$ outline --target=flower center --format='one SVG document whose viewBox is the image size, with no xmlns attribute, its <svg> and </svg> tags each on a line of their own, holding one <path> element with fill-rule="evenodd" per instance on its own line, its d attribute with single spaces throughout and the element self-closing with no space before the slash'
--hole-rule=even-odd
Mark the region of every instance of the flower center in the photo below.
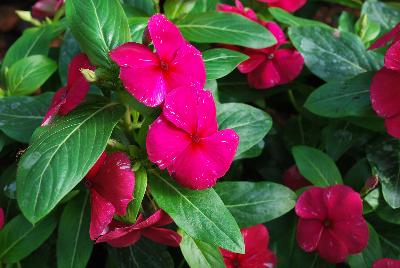
<svg viewBox="0 0 400 268">
<path fill-rule="evenodd" d="M 167 63 L 163 61 L 161 61 L 160 66 L 163 71 L 168 71 L 169 68 L 168 63 Z"/>
<path fill-rule="evenodd" d="M 199 143 L 200 142 L 200 138 L 198 134 L 195 134 L 191 135 L 191 136 L 193 144 L 194 143 Z"/>
<path fill-rule="evenodd" d="M 90 180 L 86 179 L 83 181 L 84 186 L 89 189 L 93 187 L 93 184 Z"/>
<path fill-rule="evenodd" d="M 271 54 L 267 54 L 269 55 L 267 56 L 269 60 L 272 60 L 274 58 L 274 54 L 273 53 L 269 53 Z"/>
<path fill-rule="evenodd" d="M 324 226 L 328 228 L 331 227 L 331 221 L 327 219 L 325 219 L 323 223 Z"/>
<path fill-rule="evenodd" d="M 233 267 L 235 268 L 239 268 L 240 266 L 240 264 L 237 258 L 235 258 L 232 262 Z"/>
</svg>

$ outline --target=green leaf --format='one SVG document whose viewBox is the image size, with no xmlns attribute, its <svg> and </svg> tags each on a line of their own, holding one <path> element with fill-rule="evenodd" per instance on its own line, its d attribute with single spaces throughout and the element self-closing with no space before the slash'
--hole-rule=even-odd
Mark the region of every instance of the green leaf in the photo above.
<svg viewBox="0 0 400 268">
<path fill-rule="evenodd" d="M 391 7 L 384 3 L 379 1 L 373 0 L 369 0 L 364 3 L 362 10 L 362 14 L 367 14 L 369 19 L 379 24 L 382 28 L 384 32 L 390 31 L 396 24 L 400 22 L 400 11 Z"/>
<path fill-rule="evenodd" d="M 214 188 L 215 190 L 234 217 L 241 228 L 247 227 L 269 221 L 279 217 L 291 210 L 295 206 L 296 194 L 288 188 L 280 184 L 268 182 L 250 182 L 244 181 L 242 182 L 224 182 L 218 183 Z"/>
<path fill-rule="evenodd" d="M 264 27 L 257 23 L 237 14 L 216 12 L 207 12 L 188 16 L 177 22 L 177 25 L 186 39 L 190 41 L 201 43 L 220 43 L 238 45 L 251 48 L 263 48 L 271 46 L 275 44 L 276 40 L 272 34 Z"/>
<path fill-rule="evenodd" d="M 225 268 L 224 260 L 218 248 L 209 244 L 194 239 L 181 230 L 179 230 L 179 234 L 182 236 L 182 240 L 180 246 L 182 253 L 190 268 Z"/>
<path fill-rule="evenodd" d="M 71 200 L 65 207 L 61 216 L 58 229 L 57 250 L 57 268 L 75 268 L 86 267 L 90 257 L 93 247 L 93 243 L 89 237 L 90 213 L 90 204 L 88 191 Z"/>
<path fill-rule="evenodd" d="M 233 217 L 229 212 L 218 195 L 212 188 L 204 190 L 190 190 L 179 186 L 174 182 L 158 174 L 152 174 L 149 179 L 151 189 L 154 197 L 158 205 L 172 217 L 177 225 L 193 238 L 221 247 L 233 252 L 244 253 L 244 248 L 243 239 L 238 226 Z"/>
<path fill-rule="evenodd" d="M 339 31 L 343 32 L 344 31 L 354 33 L 355 31 L 354 27 L 355 21 L 355 16 L 351 13 L 345 11 L 343 12 L 342 12 L 339 18 L 338 25 L 339 23 L 338 27 Z"/>
<path fill-rule="evenodd" d="M 334 161 L 327 155 L 321 151 L 317 149 L 311 147 L 305 146 L 299 145 L 301 146 L 293 146 L 292 151 L 293 156 L 301 174 L 315 186 L 328 186 L 338 184 L 342 184 L 342 178 L 340 173 Z"/>
<path fill-rule="evenodd" d="M 78 184 L 94 164 L 105 148 L 108 140 L 114 127 L 124 112 L 124 107 L 116 103 L 105 104 L 97 103 L 95 104 L 82 106 L 66 116 L 57 119 L 51 125 L 40 128 L 34 138 L 32 143 L 20 160 L 17 172 L 17 198 L 20 209 L 30 222 L 35 223 L 51 211 L 64 196 Z"/>
<path fill-rule="evenodd" d="M 51 75 L 56 71 L 57 67 L 56 63 L 52 60 L 45 56 L 39 55 L 34 55 L 22 59 L 18 61 L 12 65 L 7 73 L 6 78 L 6 86 L 9 95 L 29 95 L 35 91 L 44 84 Z"/>
<path fill-rule="evenodd" d="M 400 145 L 399 140 L 392 138 L 394 139 L 386 139 L 377 141 L 376 143 L 368 147 L 367 152 L 367 157 L 376 174 L 378 175 L 382 186 L 383 195 L 385 200 L 393 209 L 400 208 Z"/>
<path fill-rule="evenodd" d="M 155 0 L 124 0 L 128 3 L 133 7 L 140 10 L 144 12 L 148 15 L 151 15 L 155 13 L 156 12 L 155 5 Z"/>
<path fill-rule="evenodd" d="M 318 27 L 291 27 L 289 30 L 289 36 L 294 45 L 304 57 L 306 66 L 317 76 L 326 81 L 339 81 L 348 79 L 365 72 L 369 71 L 378 70 L 382 65 L 382 57 L 372 51 L 367 51 L 359 37 L 351 33 L 345 32 L 340 32 L 337 30 Z"/>
<path fill-rule="evenodd" d="M 268 114 L 261 110 L 245 104 L 239 103 L 229 103 L 223 104 L 217 106 L 217 116 L 220 129 L 234 129 L 240 138 L 239 146 L 235 158 L 236 159 L 244 158 L 245 154 L 244 153 L 263 140 L 272 127 L 272 119 Z"/>
<path fill-rule="evenodd" d="M 142 38 L 144 31 L 147 26 L 149 18 L 147 17 L 133 17 L 128 20 L 132 38 L 131 38 L 133 42 L 142 43 Z"/>
<path fill-rule="evenodd" d="M 53 232 L 57 224 L 57 220 L 55 216 L 51 215 L 34 225 L 28 222 L 22 215 L 18 215 L 5 225 L 0 234 L 0 261 L 7 263 L 14 263 L 29 255 L 43 243 Z"/>
<path fill-rule="evenodd" d="M 206 50 L 203 54 L 203 59 L 205 64 L 207 76 L 207 80 L 211 80 L 216 79 L 223 77 L 227 75 L 231 72 L 242 62 L 250 58 L 246 55 L 232 50 L 221 48 Z"/>
<path fill-rule="evenodd" d="M 285 24 L 289 26 L 316 26 L 323 27 L 328 29 L 332 29 L 330 26 L 321 22 L 314 20 L 305 19 L 300 17 L 297 17 L 280 8 L 270 8 L 268 9 L 271 15 L 279 22 Z"/>
<path fill-rule="evenodd" d="M 118 0 L 70 0 L 66 2 L 66 15 L 71 31 L 83 50 L 88 56 L 90 60 L 94 65 L 98 65 L 106 67 L 110 67 L 112 63 L 108 55 L 109 51 L 117 46 L 126 42 L 130 41 L 130 35 L 128 23 L 126 16 Z"/>
<path fill-rule="evenodd" d="M 63 42 L 60 48 L 60 51 L 58 61 L 58 66 L 59 74 L 61 82 L 63 85 L 67 83 L 67 78 L 68 66 L 74 56 L 81 52 L 80 46 L 76 40 L 73 36 L 70 30 L 68 30 L 64 35 Z"/>
<path fill-rule="evenodd" d="M 175 19 L 182 17 L 186 15 L 196 6 L 198 6 L 201 1 L 191 0 L 166 0 L 164 4 L 164 10 L 165 14 L 168 18 L 172 20 Z"/>
<path fill-rule="evenodd" d="M 220 2 L 217 0 L 195 0 L 196 3 L 193 9 L 192 9 L 190 13 L 192 14 L 208 12 L 209 11 L 215 11 L 216 9 L 216 5 Z"/>
<path fill-rule="evenodd" d="M 53 94 L 51 93 L 45 93 L 35 97 L 21 96 L 15 96 L 3 98 L 0 99 L 0 129 L 8 136 L 20 142 L 28 143 L 34 130 L 40 125 L 45 114 L 48 108 Z"/>
<path fill-rule="evenodd" d="M 381 244 L 382 252 L 386 258 L 400 259 L 400 226 L 388 223 L 376 217 L 371 217 L 367 219 L 374 227 L 379 237 Z"/>
<path fill-rule="evenodd" d="M 315 90 L 308 98 L 304 106 L 313 113 L 325 117 L 336 118 L 352 116 L 365 116 L 371 114 L 370 86 L 373 75 L 371 72 L 367 72 L 356 76 L 356 77 L 346 80 L 341 79 L 341 80 L 329 82 Z"/>
<path fill-rule="evenodd" d="M 375 210 L 377 215 L 382 219 L 387 222 L 395 224 L 400 225 L 400 208 L 396 209 L 391 208 L 391 207 L 384 202 L 382 202 L 378 205 L 380 206 Z"/>
<path fill-rule="evenodd" d="M 365 158 L 361 158 L 351 167 L 344 177 L 344 183 L 352 187 L 357 191 L 361 191 L 364 186 L 367 179 L 372 176 L 372 173 L 371 168 L 367 159 Z"/>
</svg>

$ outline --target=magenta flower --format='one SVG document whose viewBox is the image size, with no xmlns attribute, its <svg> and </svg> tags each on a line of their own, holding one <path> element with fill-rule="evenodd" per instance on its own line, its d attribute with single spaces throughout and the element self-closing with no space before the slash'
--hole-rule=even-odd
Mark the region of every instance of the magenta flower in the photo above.
<svg viewBox="0 0 400 268">
<path fill-rule="evenodd" d="M 271 268 L 275 267 L 277 261 L 275 256 L 272 251 L 268 250 L 269 240 L 269 234 L 267 229 L 263 224 L 259 224 L 254 226 L 241 230 L 245 245 L 245 254 L 240 254 L 231 252 L 224 249 L 220 249 L 224 259 L 225 264 L 227 268 Z"/>
<path fill-rule="evenodd" d="M 64 0 L 39 0 L 33 5 L 32 10 L 32 17 L 41 20 L 46 18 L 47 17 L 53 17 L 58 10 L 60 9 L 64 2 Z"/>
<path fill-rule="evenodd" d="M 240 0 L 235 0 L 235 6 L 231 6 L 226 4 L 217 4 L 217 11 L 224 12 L 233 13 L 241 15 L 253 21 L 258 22 L 258 19 L 256 14 L 252 9 L 244 7 Z"/>
<path fill-rule="evenodd" d="M 126 43 L 116 48 L 110 52 L 110 58 L 120 66 L 120 77 L 126 89 L 137 99 L 145 105 L 153 107 L 160 105 L 168 92 L 177 87 L 185 86 L 195 82 L 203 86 L 206 78 L 205 68 L 201 53 L 193 46 L 187 43 L 176 26 L 167 19 L 164 15 L 156 14 L 151 17 L 148 24 L 148 31 L 156 51 L 155 53 L 147 47 L 141 44 L 133 43 Z"/>
<path fill-rule="evenodd" d="M 131 225 L 116 221 L 112 221 L 107 232 L 96 240 L 96 243 L 106 242 L 114 247 L 126 247 L 134 244 L 143 236 L 156 242 L 162 244 L 174 247 L 178 247 L 181 241 L 181 237 L 179 234 L 172 230 L 164 228 L 159 228 L 172 223 L 174 221 L 164 211 L 159 210 L 145 220 L 140 214 L 135 224 Z"/>
<path fill-rule="evenodd" d="M 4 211 L 1 207 L 0 210 L 0 230 L 2 229 L 5 223 L 5 218 Z"/>
<path fill-rule="evenodd" d="M 203 189 L 211 187 L 216 183 L 217 179 L 225 175 L 229 168 L 235 155 L 239 142 L 239 138 L 235 131 L 227 129 L 218 132 L 218 126 L 216 116 L 216 107 L 211 92 L 205 91 L 198 86 L 191 86 L 178 88 L 170 92 L 166 97 L 162 115 L 153 122 L 149 129 L 146 144 L 147 151 L 150 161 L 157 164 L 162 170 L 166 168 L 174 179 L 183 186 L 193 189 Z"/>
<path fill-rule="evenodd" d="M 288 12 L 292 13 L 296 11 L 306 4 L 307 0 L 259 0 L 260 2 L 269 3 L 267 4 L 271 7 L 276 7 L 281 8 L 287 11 Z"/>
<path fill-rule="evenodd" d="M 400 260 L 396 260 L 387 258 L 383 258 L 378 260 L 373 263 L 372 268 L 400 268 Z"/>
<path fill-rule="evenodd" d="M 126 208 L 128 204 L 133 198 L 133 193 L 135 181 L 135 176 L 131 168 L 130 160 L 127 155 L 121 152 L 116 152 L 108 155 L 104 151 L 98 160 L 85 177 L 85 186 L 90 189 L 91 197 L 91 208 L 90 237 L 93 240 L 97 239 L 100 235 L 104 233 L 107 227 L 112 220 L 115 213 L 120 216 L 123 216 L 126 212 Z"/>
<path fill-rule="evenodd" d="M 48 110 L 43 120 L 42 125 L 48 125 L 54 118 L 57 114 L 62 115 L 66 115 L 78 106 L 85 98 L 90 88 L 90 84 L 86 80 L 80 71 L 82 69 L 86 69 L 95 70 L 94 66 L 90 64 L 89 60 L 86 55 L 81 53 L 75 56 L 71 61 L 68 67 L 68 76 L 67 85 L 59 89 L 54 95 L 52 101 Z"/>
<path fill-rule="evenodd" d="M 341 185 L 326 187 L 327 188 L 312 187 L 301 194 L 296 204 L 295 211 L 299 218 L 297 229 L 297 240 L 299 245 L 304 251 L 309 252 L 317 251 L 322 258 L 332 263 L 339 263 L 344 261 L 349 254 L 355 254 L 360 252 L 367 246 L 369 234 L 367 223 L 363 217 L 363 205 L 359 194 L 347 186 Z"/>
<path fill-rule="evenodd" d="M 301 188 L 306 186 L 310 186 L 311 184 L 308 180 L 301 175 L 297 166 L 293 165 L 285 171 L 283 175 L 283 182 L 285 185 L 293 190 L 297 190 Z"/>
</svg>

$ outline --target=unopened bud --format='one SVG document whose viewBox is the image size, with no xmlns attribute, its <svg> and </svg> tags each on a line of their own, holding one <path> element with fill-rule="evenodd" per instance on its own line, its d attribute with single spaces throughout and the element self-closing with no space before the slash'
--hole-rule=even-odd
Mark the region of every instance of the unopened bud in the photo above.
<svg viewBox="0 0 400 268">
<path fill-rule="evenodd" d="M 95 73 L 95 71 L 88 69 L 80 69 L 80 71 L 84 77 L 88 82 L 92 83 L 97 81 L 97 77 Z"/>
<path fill-rule="evenodd" d="M 41 24 L 42 23 L 38 20 L 33 18 L 31 13 L 30 11 L 18 10 L 17 9 L 16 13 L 20 19 L 21 18 L 24 21 L 28 22 L 36 26 L 40 26 Z"/>
</svg>

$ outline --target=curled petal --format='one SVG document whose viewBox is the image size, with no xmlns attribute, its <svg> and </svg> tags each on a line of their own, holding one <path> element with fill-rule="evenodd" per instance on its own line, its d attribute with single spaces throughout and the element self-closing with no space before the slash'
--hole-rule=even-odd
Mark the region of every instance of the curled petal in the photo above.
<svg viewBox="0 0 400 268">
<path fill-rule="evenodd" d="M 81 69 L 86 69 L 95 70 L 95 66 L 94 66 L 90 63 L 89 59 L 85 54 L 81 53 L 79 53 L 72 59 L 68 66 L 68 70 L 67 87 L 69 88 L 76 84 L 79 79 L 79 84 L 83 84 L 83 82 L 86 82 L 89 86 L 89 84 L 85 79 L 81 72 Z"/>
<path fill-rule="evenodd" d="M 399 37 L 400 35 L 400 23 L 399 23 L 389 32 L 388 32 L 383 35 L 372 44 L 369 49 L 374 49 L 386 46 L 386 45 L 394 39 Z"/>
<path fill-rule="evenodd" d="M 62 87 L 54 94 L 53 98 L 48 110 L 45 115 L 41 125 L 44 126 L 50 124 L 51 122 L 54 118 L 59 112 L 62 105 L 65 104 L 66 100 L 67 89 L 66 87 Z"/>
<path fill-rule="evenodd" d="M 101 236 L 96 240 L 96 243 L 107 243 L 114 247 L 120 248 L 123 247 L 127 247 L 132 245 L 136 243 L 141 237 L 141 230 L 137 229 L 132 225 L 133 226 L 126 226 L 117 228 L 113 228 L 108 231 L 108 232 Z"/>
<path fill-rule="evenodd" d="M 323 225 L 321 221 L 319 220 L 314 220 L 304 219 L 300 218 L 298 223 L 297 228 L 296 238 L 299 245 L 303 250 L 307 252 L 311 252 L 315 250 L 317 247 L 321 237 L 323 230 Z"/>
<path fill-rule="evenodd" d="M 327 261 L 331 263 L 339 263 L 345 261 L 349 253 L 348 252 L 345 244 L 329 229 L 325 229 L 322 234 L 318 246 L 318 252 L 321 257 Z"/>
<path fill-rule="evenodd" d="M 104 233 L 107 227 L 110 223 L 112 221 L 115 210 L 114 206 L 108 201 L 100 195 L 94 190 L 91 190 L 91 217 L 90 228 L 89 232 L 91 240 L 95 240 Z"/>
<path fill-rule="evenodd" d="M 361 217 L 363 213 L 363 207 L 362 200 L 359 193 L 354 191 L 351 187 L 343 185 L 334 185 L 336 186 L 331 186 L 325 189 L 324 201 L 328 211 L 328 215 L 329 219 L 334 220 L 343 220 L 348 219 L 354 217 Z"/>
<path fill-rule="evenodd" d="M 146 229 L 142 231 L 142 235 L 160 244 L 161 244 L 173 247 L 178 247 L 182 239 L 180 235 L 176 232 L 172 230 L 164 228 L 160 228 L 152 227 Z"/>
<path fill-rule="evenodd" d="M 327 209 L 323 201 L 325 192 L 323 188 L 317 187 L 313 187 L 308 189 L 302 193 L 298 199 L 295 207 L 295 211 L 297 215 L 301 218 L 308 219 L 314 219 L 323 221 L 327 216 Z"/>
<path fill-rule="evenodd" d="M 365 219 L 361 216 L 346 220 L 335 222 L 332 227 L 332 230 L 341 241 L 345 244 L 347 249 L 350 254 L 355 254 L 361 252 L 366 247 L 368 243 L 369 235 L 368 225 Z"/>
</svg>

